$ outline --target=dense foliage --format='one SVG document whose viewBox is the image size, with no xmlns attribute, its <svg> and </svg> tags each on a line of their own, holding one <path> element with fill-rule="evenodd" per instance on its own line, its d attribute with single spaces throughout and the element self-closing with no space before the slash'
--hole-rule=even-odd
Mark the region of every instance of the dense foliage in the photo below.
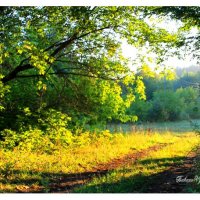
<svg viewBox="0 0 200 200">
<path fill-rule="evenodd" d="M 134 100 L 136 94 L 144 99 L 144 86 L 140 76 L 135 76 L 128 66 L 128 60 L 123 57 L 121 50 L 121 39 L 125 39 L 130 44 L 134 46 L 143 46 L 148 44 L 154 51 L 161 52 L 164 46 L 169 46 L 174 44 L 178 38 L 175 34 L 170 34 L 166 30 L 152 26 L 145 22 L 143 14 L 143 8 L 135 7 L 3 7 L 0 17 L 2 22 L 1 27 L 1 40 L 0 49 L 1 53 L 0 62 L 1 66 L 0 70 L 1 78 L 1 98 L 5 97 L 1 102 L 1 130 L 7 127 L 11 127 L 18 130 L 18 123 L 20 119 L 24 125 L 27 120 L 32 124 L 36 124 L 42 115 L 42 110 L 47 110 L 51 108 L 67 114 L 72 118 L 72 126 L 90 123 L 90 124 L 113 119 L 117 119 L 122 121 L 135 120 L 135 116 L 126 114 L 126 110 Z M 30 118 L 24 111 L 25 108 L 30 110 Z M 39 119 L 35 121 L 35 115 Z"/>
<path fill-rule="evenodd" d="M 197 58 L 197 62 L 199 63 L 200 57 L 200 48 L 199 50 L 200 44 L 200 7 L 198 6 L 181 6 L 177 7 L 173 6 L 161 6 L 159 7 L 153 7 L 146 9 L 145 13 L 149 16 L 156 16 L 156 17 L 168 19 L 168 21 L 172 20 L 173 19 L 177 20 L 182 23 L 181 24 L 179 28 L 180 38 L 179 43 L 178 41 L 177 45 L 181 50 L 182 48 L 182 54 L 179 50 L 179 55 L 184 57 L 185 52 L 186 52 L 194 57 L 192 58 Z M 193 30 L 193 34 L 191 34 L 190 30 Z"/>
<path fill-rule="evenodd" d="M 34 142 L 34 137 L 44 140 L 47 134 L 49 142 L 57 145 L 57 136 L 61 142 L 68 143 L 72 133 L 79 134 L 83 128 L 99 126 L 107 122 L 118 121 L 124 122 L 140 120 L 173 120 L 186 115 L 197 118 L 199 113 L 198 92 L 192 88 L 181 89 L 178 85 L 172 92 L 165 83 L 175 77 L 167 68 L 157 77 L 145 63 L 144 55 L 138 58 L 135 67 L 141 67 L 142 71 L 137 73 L 131 70 L 129 61 L 122 53 L 122 40 L 137 48 L 146 48 L 150 51 L 156 53 L 158 57 L 157 64 L 161 62 L 169 54 L 168 50 L 175 49 L 188 43 L 184 36 L 194 27 L 199 28 L 199 23 L 194 20 L 199 14 L 199 7 L 187 9 L 178 7 L 157 7 L 120 7 L 114 6 L 112 7 L 0 7 L 0 19 L 1 23 L 0 30 L 0 123 L 1 139 L 9 149 L 30 137 Z M 167 18 L 180 19 L 183 25 L 176 32 L 170 32 L 149 21 L 164 17 L 168 13 Z M 196 41 L 194 45 L 195 52 L 199 51 Z M 145 74 L 151 75 L 151 78 L 145 78 Z M 188 95 L 193 99 L 188 99 Z"/>
<path fill-rule="evenodd" d="M 199 95 L 200 89 L 199 85 L 200 79 L 200 72 L 196 73 L 189 72 L 184 74 L 180 77 L 176 77 L 176 79 L 172 80 L 167 80 L 167 76 L 156 75 L 153 77 L 144 76 L 144 80 L 147 97 L 146 101 L 144 100 L 138 100 L 132 104 L 128 111 L 129 113 L 133 113 L 137 115 L 140 121 L 166 121 L 181 120 L 186 119 L 188 120 L 198 118 L 200 117 L 200 102 Z"/>
</svg>

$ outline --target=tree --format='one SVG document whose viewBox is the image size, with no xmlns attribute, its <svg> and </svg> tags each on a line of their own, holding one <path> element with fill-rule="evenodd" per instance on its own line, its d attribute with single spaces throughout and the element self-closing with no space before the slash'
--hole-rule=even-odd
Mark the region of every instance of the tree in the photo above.
<svg viewBox="0 0 200 200">
<path fill-rule="evenodd" d="M 150 112 L 151 120 L 162 121 L 170 121 L 179 119 L 179 116 L 184 106 L 184 100 L 181 98 L 179 98 L 179 95 L 173 91 L 171 90 L 165 90 L 167 91 L 159 90 L 155 92 L 154 91 L 154 96 L 152 100 L 152 108 Z"/>
<path fill-rule="evenodd" d="M 200 116 L 199 113 L 199 105 L 200 107 L 199 98 L 199 91 L 196 89 L 192 87 L 189 87 L 183 88 L 182 87 L 178 89 L 177 88 L 176 93 L 179 97 L 179 99 L 183 99 L 184 103 L 184 105 L 182 109 L 182 115 L 188 118 L 198 118 Z"/>
<path fill-rule="evenodd" d="M 179 29 L 179 36 L 180 40 L 178 42 L 176 46 L 180 48 L 180 47 L 184 47 L 184 49 L 188 48 L 188 54 L 194 55 L 192 56 L 198 59 L 196 60 L 199 61 L 200 55 L 200 48 L 199 50 L 200 44 L 200 7 L 198 6 L 164 6 L 166 7 L 160 6 L 162 7 L 153 7 L 146 9 L 146 15 L 150 16 L 155 15 L 157 16 L 155 17 L 162 17 L 179 21 L 183 22 Z M 190 30 L 193 28 L 196 28 L 196 33 L 194 34 L 190 34 Z"/>
<path fill-rule="evenodd" d="M 1 22 L 0 33 L 1 42 L 0 45 L 0 80 L 4 87 L 10 87 L 11 94 L 2 105 L 8 110 L 15 109 L 13 103 L 18 104 L 25 105 L 27 101 L 24 99 L 29 99 L 28 103 L 32 110 L 42 107 L 47 109 L 52 107 L 80 118 L 84 116 L 92 116 L 95 121 L 116 118 L 125 121 L 132 119 L 125 114 L 126 109 L 134 99 L 136 93 L 144 97 L 144 89 L 142 81 L 139 76 L 135 76 L 128 66 L 128 60 L 123 57 L 121 50 L 121 39 L 126 39 L 129 44 L 136 46 L 144 46 L 148 43 L 154 50 L 162 51 L 164 46 L 168 46 L 173 45 L 177 38 L 175 34 L 169 34 L 166 30 L 150 26 L 145 22 L 143 14 L 144 7 L 2 7 L 0 17 Z M 122 88 L 126 88 L 126 95 L 122 95 Z M 134 90 L 131 89 L 131 85 L 135 86 Z M 38 95 L 34 96 L 33 90 Z M 11 99 L 12 103 L 8 103 Z"/>
</svg>

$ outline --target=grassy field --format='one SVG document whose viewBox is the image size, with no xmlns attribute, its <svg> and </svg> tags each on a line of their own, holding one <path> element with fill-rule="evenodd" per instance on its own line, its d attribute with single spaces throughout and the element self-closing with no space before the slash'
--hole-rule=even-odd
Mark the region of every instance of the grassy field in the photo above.
<svg viewBox="0 0 200 200">
<path fill-rule="evenodd" d="M 157 131 L 161 133 L 162 132 L 168 132 L 166 131 L 173 132 L 181 133 L 186 132 L 190 132 L 194 131 L 195 125 L 198 126 L 200 126 L 200 119 L 195 119 L 191 120 L 187 120 L 170 122 L 145 122 L 141 123 L 119 124 L 108 124 L 106 128 L 110 130 L 112 132 L 126 132 L 145 131 L 149 131 L 153 132 Z"/>
<path fill-rule="evenodd" d="M 35 153 L 31 152 L 23 151 L 16 149 L 9 151 L 0 150 L 0 167 L 1 171 L 0 178 L 0 192 L 15 192 L 22 188 L 32 188 L 34 189 L 47 188 L 47 191 L 52 178 L 55 179 L 59 178 L 63 174 L 79 173 L 92 170 L 93 168 L 101 163 L 106 163 L 115 158 L 120 157 L 131 152 L 136 152 L 160 143 L 170 143 L 174 141 L 180 140 L 178 137 L 171 134 L 165 134 L 161 136 L 160 134 L 156 133 L 152 135 L 148 135 L 141 133 L 125 135 L 121 134 L 112 135 L 107 132 L 103 136 L 99 137 L 87 145 L 80 147 L 71 147 L 68 149 L 61 149 L 50 154 L 39 152 Z M 85 136 L 85 140 L 91 136 Z"/>
<path fill-rule="evenodd" d="M 0 192 L 50 192 L 54 182 L 59 182 L 62 178 L 74 174 L 79 174 L 92 171 L 100 166 L 105 165 L 115 159 L 121 158 L 126 155 L 141 152 L 152 147 L 162 145 L 162 147 L 156 151 L 149 151 L 148 154 L 138 158 L 136 163 L 129 164 L 126 166 L 118 166 L 116 169 L 108 171 L 107 175 L 95 178 L 85 185 L 81 187 L 76 188 L 74 192 L 142 192 L 143 190 L 140 186 L 148 187 L 143 184 L 147 182 L 152 175 L 167 169 L 168 165 L 175 162 L 180 163 L 188 153 L 199 145 L 200 139 L 195 133 L 174 134 L 173 132 L 162 132 L 162 135 L 158 132 L 139 131 L 128 134 L 124 134 L 120 133 L 110 134 L 109 131 L 104 131 L 102 135 L 87 133 L 85 133 L 81 136 L 83 140 L 89 141 L 85 145 L 75 146 L 71 146 L 68 148 L 61 148 L 48 154 L 41 151 L 37 152 L 24 151 L 17 148 L 11 151 L 0 150 Z"/>
<path fill-rule="evenodd" d="M 146 192 L 154 183 L 154 179 L 155 175 L 168 170 L 169 166 L 175 164 L 181 164 L 190 151 L 194 150 L 197 145 L 199 145 L 200 139 L 193 134 L 185 134 L 180 137 L 176 137 L 172 135 L 170 139 L 169 137 L 170 144 L 161 149 L 157 151 L 150 152 L 148 156 L 140 159 L 140 160 L 125 167 L 119 168 L 110 172 L 106 175 L 100 178 L 94 178 L 93 181 L 75 190 L 76 192 L 87 193 L 87 192 L 91 193 L 119 193 Z M 165 134 L 161 136 L 165 137 Z"/>
</svg>

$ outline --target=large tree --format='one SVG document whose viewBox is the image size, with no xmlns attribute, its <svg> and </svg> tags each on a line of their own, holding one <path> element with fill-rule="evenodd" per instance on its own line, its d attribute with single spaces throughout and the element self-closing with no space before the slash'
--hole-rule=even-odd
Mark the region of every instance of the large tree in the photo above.
<svg viewBox="0 0 200 200">
<path fill-rule="evenodd" d="M 135 75 L 130 69 L 128 65 L 128 60 L 123 56 L 121 48 L 121 43 L 124 38 L 129 44 L 137 47 L 146 45 L 154 51 L 159 53 L 163 50 L 172 46 L 176 43 L 178 39 L 177 35 L 169 33 L 164 29 L 149 25 L 145 20 L 145 9 L 142 7 L 1 7 L 0 19 L 1 23 L 0 28 L 0 79 L 1 99 L 10 87 L 10 95 L 6 100 L 11 102 L 5 105 L 1 101 L 1 106 L 11 110 L 21 103 L 21 106 L 30 106 L 34 109 L 42 105 L 47 108 L 52 107 L 58 108 L 67 112 L 83 113 L 88 116 L 96 117 L 97 120 L 114 118 L 126 121 L 131 118 L 125 114 L 126 109 L 134 99 L 136 94 L 144 98 L 144 86 L 140 77 Z M 131 89 L 134 84 L 134 90 Z"/>
</svg>

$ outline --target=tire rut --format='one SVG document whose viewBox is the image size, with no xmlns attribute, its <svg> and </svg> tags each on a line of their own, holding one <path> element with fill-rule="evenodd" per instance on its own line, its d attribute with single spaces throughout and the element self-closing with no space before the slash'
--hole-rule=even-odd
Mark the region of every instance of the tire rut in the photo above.
<svg viewBox="0 0 200 200">
<path fill-rule="evenodd" d="M 130 153 L 120 158 L 118 158 L 114 159 L 107 163 L 101 164 L 100 164 L 95 167 L 90 171 L 81 173 L 61 175 L 61 178 L 58 180 L 51 181 L 55 183 L 53 183 L 49 185 L 49 192 L 58 193 L 56 192 L 64 193 L 68 193 L 73 192 L 73 190 L 77 187 L 79 187 L 89 182 L 90 181 L 95 177 L 100 177 L 107 174 L 107 173 L 120 167 L 123 167 L 136 162 L 140 159 L 145 157 L 148 156 L 151 152 L 160 150 L 161 149 L 167 145 L 170 145 L 165 143 L 161 143 L 156 145 L 155 145 L 143 150 L 132 153 Z"/>
</svg>

